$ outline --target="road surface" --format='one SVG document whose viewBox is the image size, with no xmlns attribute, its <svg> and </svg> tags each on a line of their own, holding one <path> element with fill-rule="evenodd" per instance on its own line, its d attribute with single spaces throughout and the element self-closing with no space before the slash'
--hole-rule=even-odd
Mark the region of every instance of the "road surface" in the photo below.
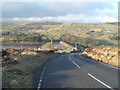
<svg viewBox="0 0 120 90">
<path fill-rule="evenodd" d="M 116 90 L 114 89 L 118 88 L 118 71 L 119 69 L 115 67 L 102 63 L 97 61 L 85 58 L 80 55 L 68 54 L 64 54 L 54 59 L 49 61 L 45 64 L 42 67 L 38 68 L 36 75 L 33 77 L 35 78 L 34 85 L 38 90 L 41 88 L 107 88 L 112 90 Z"/>
</svg>

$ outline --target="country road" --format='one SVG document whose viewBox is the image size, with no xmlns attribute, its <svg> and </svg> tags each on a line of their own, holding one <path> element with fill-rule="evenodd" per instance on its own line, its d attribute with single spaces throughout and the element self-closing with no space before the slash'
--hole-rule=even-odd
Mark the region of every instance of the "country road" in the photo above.
<svg viewBox="0 0 120 90">
<path fill-rule="evenodd" d="M 37 69 L 34 73 L 34 86 L 39 90 L 41 88 L 108 88 L 112 90 L 116 90 L 117 87 L 118 89 L 118 71 L 119 69 L 115 67 L 99 62 L 94 60 L 88 59 L 76 54 L 77 55 L 71 54 L 62 54 L 62 55 L 58 57 L 53 59 L 54 60 L 50 60 L 45 64 L 41 67 Z"/>
</svg>

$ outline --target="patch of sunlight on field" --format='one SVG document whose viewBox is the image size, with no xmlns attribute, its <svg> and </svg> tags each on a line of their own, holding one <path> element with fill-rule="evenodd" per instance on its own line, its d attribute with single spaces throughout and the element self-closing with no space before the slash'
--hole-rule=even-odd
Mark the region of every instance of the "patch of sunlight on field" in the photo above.
<svg viewBox="0 0 120 90">
<path fill-rule="evenodd" d="M 4 39 L 0 38 L 0 42 L 1 41 Z"/>
</svg>

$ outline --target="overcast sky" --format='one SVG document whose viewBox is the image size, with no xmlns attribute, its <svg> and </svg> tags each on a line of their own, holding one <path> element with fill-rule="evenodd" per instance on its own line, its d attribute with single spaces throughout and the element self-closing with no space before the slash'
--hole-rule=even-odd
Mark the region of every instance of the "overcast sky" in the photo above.
<svg viewBox="0 0 120 90">
<path fill-rule="evenodd" d="M 3 2 L 2 5 L 2 16 L 3 22 L 44 22 L 48 21 L 53 22 L 72 22 L 89 23 L 94 23 L 111 22 L 117 22 L 118 20 L 118 2 L 114 2 L 110 1 L 112 2 Z"/>
</svg>

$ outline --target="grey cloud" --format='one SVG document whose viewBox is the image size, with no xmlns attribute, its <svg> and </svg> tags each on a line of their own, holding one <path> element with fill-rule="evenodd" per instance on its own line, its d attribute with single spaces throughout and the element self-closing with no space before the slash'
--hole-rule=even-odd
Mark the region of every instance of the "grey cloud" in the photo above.
<svg viewBox="0 0 120 90">
<path fill-rule="evenodd" d="M 103 21 L 116 21 L 117 15 L 117 3 L 99 2 L 78 2 L 80 3 L 65 2 L 47 3 L 49 2 L 44 3 L 26 2 L 15 2 L 13 3 L 3 3 L 3 22 L 30 22 L 34 21 L 34 22 L 38 21 L 42 22 L 47 20 L 48 21 L 56 21 L 65 22 L 63 21 L 72 22 L 103 22 L 102 18 L 106 19 Z"/>
<path fill-rule="evenodd" d="M 60 16 L 64 16 L 70 14 L 78 14 L 82 13 L 90 15 L 96 15 L 94 11 L 97 9 L 101 10 L 102 9 L 107 8 L 111 9 L 110 8 L 112 9 L 112 5 L 109 3 L 110 4 L 106 3 L 96 2 L 97 3 L 93 2 L 94 3 L 90 2 L 86 2 L 88 3 L 83 2 L 77 3 L 79 2 L 75 3 L 62 2 L 52 3 L 40 3 L 26 2 L 23 2 L 19 3 L 3 3 L 3 18 L 8 18 L 19 17 L 21 18 L 25 17 L 23 18 L 27 17 L 25 18 L 30 17 L 40 17 L 53 16 L 55 17 Z"/>
</svg>

